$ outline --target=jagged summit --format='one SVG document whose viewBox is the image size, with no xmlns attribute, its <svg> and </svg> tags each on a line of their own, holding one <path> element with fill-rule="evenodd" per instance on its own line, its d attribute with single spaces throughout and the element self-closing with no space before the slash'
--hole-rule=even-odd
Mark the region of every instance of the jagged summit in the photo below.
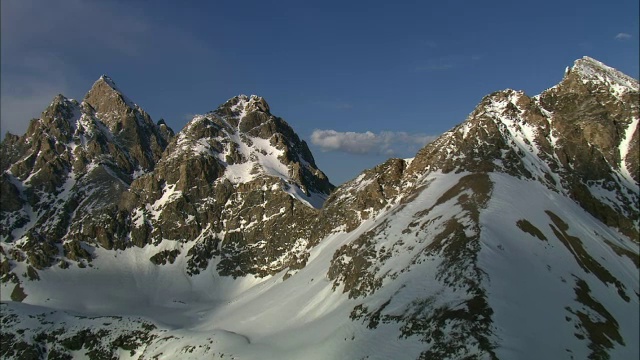
<svg viewBox="0 0 640 360">
<path fill-rule="evenodd" d="M 621 72 L 616 69 L 588 56 L 581 57 L 583 58 L 575 60 L 572 69 L 573 72 L 578 72 L 583 75 L 588 76 L 596 74 L 596 73 L 612 75 L 624 85 L 634 89 L 638 89 L 638 80 Z"/>
<path fill-rule="evenodd" d="M 565 78 L 572 74 L 579 77 L 584 82 L 598 83 L 609 87 L 618 95 L 630 91 L 639 91 L 639 85 L 638 80 L 631 77 L 595 59 L 586 56 L 575 61 L 573 66 L 566 71 Z"/>
<path fill-rule="evenodd" d="M 318 209 L 334 187 L 323 172 L 317 168 L 313 157 L 307 145 L 284 120 L 271 114 L 269 106 L 263 97 L 240 95 L 228 100 L 215 110 L 203 115 L 196 115 L 176 137 L 174 142 L 170 144 L 161 163 L 204 161 L 211 162 L 207 169 L 209 181 L 229 181 L 233 184 L 247 184 L 259 181 L 280 181 L 283 186 L 277 186 L 295 198 Z M 176 184 L 180 189 L 194 180 L 185 179 Z M 205 188 L 203 183 L 199 188 Z"/>
<path fill-rule="evenodd" d="M 97 80 L 96 80 L 91 88 L 85 96 L 83 102 L 91 105 L 100 116 L 103 121 L 112 131 L 126 118 L 128 114 L 135 114 L 139 118 L 149 117 L 141 108 L 121 91 L 110 77 L 103 75 Z"/>
<path fill-rule="evenodd" d="M 62 94 L 57 94 L 52 100 L 49 106 L 52 106 L 56 104 L 64 103 L 70 100 L 71 100 L 64 95 Z"/>
<path fill-rule="evenodd" d="M 270 114 L 270 108 L 268 104 L 264 98 L 256 95 L 251 95 L 249 96 L 242 94 L 232 98 L 226 102 L 223 106 L 231 105 L 231 110 L 247 113 L 254 111 L 259 111 L 264 112 Z"/>
<path fill-rule="evenodd" d="M 88 95 L 92 92 L 109 89 L 113 91 L 122 96 L 124 96 L 124 94 L 118 87 L 113 79 L 107 75 L 103 74 L 94 82 L 91 88 L 85 97 L 86 98 L 90 96 Z"/>
<path fill-rule="evenodd" d="M 102 74 L 97 81 L 103 81 L 113 88 L 113 89 L 118 90 L 114 80 L 109 76 L 105 74 Z"/>
<path fill-rule="evenodd" d="M 118 87 L 113 79 L 109 76 L 105 74 L 103 74 L 100 76 L 94 81 L 90 90 L 97 87 L 102 86 L 106 86 L 117 92 L 122 93 L 122 92 Z"/>
</svg>

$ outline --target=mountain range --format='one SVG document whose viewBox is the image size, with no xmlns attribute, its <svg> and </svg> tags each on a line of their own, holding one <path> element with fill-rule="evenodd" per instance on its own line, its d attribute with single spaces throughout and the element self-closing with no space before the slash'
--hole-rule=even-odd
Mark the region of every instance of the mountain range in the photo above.
<svg viewBox="0 0 640 360">
<path fill-rule="evenodd" d="M 197 115 L 177 134 L 162 120 L 155 122 L 107 76 L 99 77 L 81 102 L 58 95 L 22 136 L 7 134 L 1 145 L 0 222 L 1 357 L 9 359 L 224 359 L 637 359 L 640 355 L 639 233 L 640 229 L 640 94 L 638 81 L 586 56 L 567 68 L 561 82 L 535 96 L 508 89 L 486 95 L 464 121 L 423 148 L 412 159 L 390 159 L 336 188 L 318 167 L 305 141 L 258 96 L 237 95 L 207 114 Z"/>
</svg>

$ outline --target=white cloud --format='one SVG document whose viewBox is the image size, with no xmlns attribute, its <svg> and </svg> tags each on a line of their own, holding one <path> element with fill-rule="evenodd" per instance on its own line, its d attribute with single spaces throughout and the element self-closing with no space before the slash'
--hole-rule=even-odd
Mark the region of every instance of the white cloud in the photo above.
<svg viewBox="0 0 640 360">
<path fill-rule="evenodd" d="M 340 132 L 333 130 L 321 130 L 315 129 L 311 135 L 311 140 L 312 144 L 319 146 L 322 151 L 337 151 L 355 154 L 365 154 L 411 156 L 419 149 L 436 138 L 436 136 L 423 134 L 411 134 L 404 132 L 394 132 L 384 131 L 376 134 L 370 131 L 364 132 Z"/>
<path fill-rule="evenodd" d="M 627 33 L 621 33 L 623 32 L 619 33 L 614 37 L 617 40 L 621 41 L 625 41 L 631 39 L 632 37 L 631 35 Z"/>
</svg>

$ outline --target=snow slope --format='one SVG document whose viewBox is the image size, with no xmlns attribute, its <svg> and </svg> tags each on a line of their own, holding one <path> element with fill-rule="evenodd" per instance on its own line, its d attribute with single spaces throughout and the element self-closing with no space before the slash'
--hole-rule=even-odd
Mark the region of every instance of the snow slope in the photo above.
<svg viewBox="0 0 640 360">
<path fill-rule="evenodd" d="M 62 317 L 67 327 L 95 327 L 77 316 L 90 316 L 97 325 L 110 316 L 124 317 L 122 326 L 113 324 L 107 327 L 115 336 L 133 324 L 150 323 L 157 327 L 152 333 L 179 338 L 172 342 L 156 340 L 137 349 L 133 358 L 148 358 L 163 353 L 159 358 L 169 359 L 183 356 L 184 347 L 207 344 L 208 350 L 199 349 L 192 357 L 232 355 L 237 358 L 290 359 L 417 358 L 427 345 L 417 335 L 402 337 L 402 323 L 391 319 L 410 310 L 417 299 L 434 298 L 438 306 L 454 307 L 468 298 L 467 288 L 453 289 L 438 279 L 442 257 L 424 252 L 446 220 L 460 213 L 462 223 L 473 223 L 456 204 L 462 194 L 434 207 L 452 187 L 468 174 L 431 174 L 423 182 L 429 185 L 406 207 L 399 203 L 369 219 L 351 233 L 335 232 L 312 249 L 306 266 L 284 281 L 284 271 L 272 277 L 258 278 L 250 276 L 234 279 L 217 275 L 214 262 L 200 275 L 185 276 L 184 255 L 179 255 L 174 264 L 158 267 L 147 260 L 153 251 L 190 245 L 166 241 L 157 248 L 130 249 L 115 252 L 98 249 L 91 267 L 49 270 L 41 273 L 39 281 L 24 282 L 25 292 L 29 294 L 22 304 L 7 302 L 4 307 L 23 315 L 18 325 L 37 333 L 38 326 L 29 325 L 26 314 L 46 313 L 45 318 L 60 326 Z M 480 216 L 480 247 L 477 263 L 484 273 L 482 284 L 486 287 L 488 302 L 493 310 L 491 336 L 498 358 L 540 359 L 571 353 L 576 359 L 589 356 L 588 340 L 575 337 L 577 318 L 568 309 L 590 311 L 575 298 L 574 285 L 579 278 L 590 287 L 591 297 L 602 303 L 616 320 L 626 345 L 615 344 L 611 352 L 612 358 L 632 358 L 639 353 L 638 343 L 629 339 L 638 339 L 638 318 L 627 314 L 638 314 L 638 269 L 631 260 L 617 254 L 615 248 L 602 243 L 603 238 L 637 254 L 638 247 L 596 220 L 572 201 L 536 182 L 516 179 L 504 174 L 492 174 L 493 190 L 487 206 Z M 382 287 L 367 297 L 350 298 L 326 276 L 338 249 L 353 243 L 364 234 L 386 224 L 384 236 L 376 237 L 374 247 L 379 254 L 391 248 L 391 257 L 378 257 L 376 276 L 383 279 Z M 630 299 L 626 301 L 617 294 L 617 288 L 582 268 L 552 230 L 552 221 L 545 211 L 550 211 L 571 224 L 568 233 L 579 238 L 589 254 L 621 283 Z M 351 320 L 353 309 L 362 304 L 372 310 L 389 301 L 379 315 L 383 320 L 375 329 L 365 320 Z M 548 239 L 544 241 L 518 228 L 517 221 L 526 218 Z M 413 237 L 402 231 L 418 218 L 428 226 Z M 4 284 L 1 299 L 6 302 L 12 289 Z M 431 209 L 427 218 L 415 216 L 426 209 Z M 590 312 L 594 320 L 602 317 L 595 312 Z M 529 204 L 526 208 L 519 206 L 520 201 Z"/>
</svg>

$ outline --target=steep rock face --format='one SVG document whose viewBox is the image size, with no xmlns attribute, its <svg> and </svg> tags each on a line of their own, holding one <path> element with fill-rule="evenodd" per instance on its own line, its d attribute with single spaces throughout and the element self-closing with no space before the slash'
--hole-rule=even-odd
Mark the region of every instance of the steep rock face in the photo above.
<svg viewBox="0 0 640 360">
<path fill-rule="evenodd" d="M 315 228 L 340 229 L 347 232 L 351 232 L 365 220 L 369 219 L 375 214 L 387 209 L 401 197 L 405 190 L 402 180 L 408 164 L 406 160 L 400 159 L 391 159 L 386 162 L 364 172 L 356 178 L 344 184 L 331 195 L 325 204 L 323 211 Z"/>
<path fill-rule="evenodd" d="M 95 116 L 99 118 L 115 137 L 117 141 L 127 148 L 133 167 L 132 169 L 127 169 L 125 164 L 118 164 L 130 172 L 137 170 L 147 171 L 152 170 L 156 162 L 160 157 L 174 133 L 164 123 L 154 124 L 148 114 L 124 95 L 118 88 L 113 80 L 104 74 L 96 81 L 91 89 L 85 96 L 84 103 L 88 104 L 95 112 Z"/>
<path fill-rule="evenodd" d="M 158 163 L 155 171 L 134 181 L 130 193 L 136 196 L 138 205 L 128 206 L 132 220 L 131 240 L 138 246 L 167 239 L 193 243 L 188 252 L 190 256 L 189 273 L 197 273 L 204 269 L 212 258 L 220 259 L 217 269 L 222 275 L 242 276 L 251 273 L 263 276 L 277 272 L 285 268 L 296 268 L 305 262 L 296 255 L 307 245 L 298 239 L 308 238 L 309 229 L 295 225 L 304 219 L 313 217 L 333 188 L 324 174 L 318 169 L 306 143 L 299 138 L 285 121 L 272 115 L 265 100 L 261 97 L 240 95 L 231 99 L 214 111 L 204 115 L 198 115 L 178 134 Z"/>
<path fill-rule="evenodd" d="M 638 121 L 640 117 L 639 101 L 640 95 L 637 81 L 593 59 L 585 58 L 578 60 L 559 85 L 541 94 L 539 100 L 542 108 L 551 113 L 554 134 L 563 134 L 555 144 L 555 154 L 570 192 L 571 197 L 578 201 L 587 211 L 607 224 L 615 227 L 633 239 L 638 239 L 638 220 L 639 216 L 638 189 L 639 176 L 638 165 L 639 132 Z"/>
</svg>

